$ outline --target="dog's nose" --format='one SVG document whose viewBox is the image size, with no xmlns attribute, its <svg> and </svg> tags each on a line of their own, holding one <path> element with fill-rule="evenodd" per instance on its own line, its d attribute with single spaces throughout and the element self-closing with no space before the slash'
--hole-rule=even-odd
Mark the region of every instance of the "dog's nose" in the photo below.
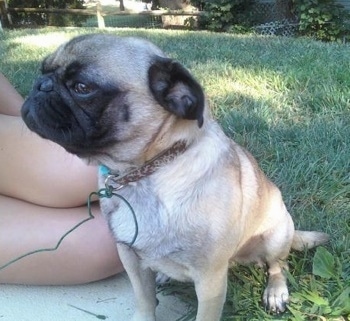
<svg viewBox="0 0 350 321">
<path fill-rule="evenodd" d="M 47 78 L 42 79 L 41 83 L 39 85 L 39 90 L 41 91 L 48 92 L 53 90 L 53 83 L 52 79 L 47 77 Z"/>
</svg>

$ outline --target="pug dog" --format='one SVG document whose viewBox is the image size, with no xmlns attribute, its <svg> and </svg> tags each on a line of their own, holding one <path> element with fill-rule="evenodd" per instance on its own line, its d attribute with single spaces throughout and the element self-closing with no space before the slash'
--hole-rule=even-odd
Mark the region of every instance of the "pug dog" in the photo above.
<svg viewBox="0 0 350 321">
<path fill-rule="evenodd" d="M 292 219 L 283 202 L 280 191 L 262 172 L 251 154 L 226 136 L 211 115 L 202 87 L 184 66 L 167 56 L 155 45 L 143 39 L 102 34 L 82 35 L 62 45 L 42 62 L 42 73 L 22 107 L 22 117 L 29 128 L 44 138 L 54 141 L 90 164 L 100 165 L 99 178 L 101 188 L 108 187 L 109 195 L 100 200 L 102 211 L 115 238 L 117 248 L 134 290 L 136 301 L 136 310 L 132 321 L 154 321 L 157 302 L 155 290 L 155 273 L 160 272 L 176 280 L 194 282 L 198 303 L 196 321 L 219 321 L 225 300 L 229 265 L 235 263 L 257 263 L 268 267 L 268 281 L 262 300 L 267 309 L 276 312 L 284 311 L 289 296 L 284 271 L 287 267 L 286 259 L 291 249 L 303 250 L 328 241 L 328 236 L 320 232 L 295 231 Z M 117 193 L 128 202 L 113 196 Z"/>
</svg>

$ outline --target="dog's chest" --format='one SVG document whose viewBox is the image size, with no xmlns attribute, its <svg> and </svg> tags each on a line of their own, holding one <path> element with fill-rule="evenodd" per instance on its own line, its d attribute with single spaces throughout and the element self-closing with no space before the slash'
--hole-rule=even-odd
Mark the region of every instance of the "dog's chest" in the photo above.
<svg viewBox="0 0 350 321">
<path fill-rule="evenodd" d="M 201 249 L 203 248 L 203 242 L 208 236 L 206 228 L 199 222 L 188 220 L 186 204 L 186 195 L 182 195 L 181 202 L 171 198 L 167 199 L 161 197 L 146 183 L 140 184 L 136 187 L 126 188 L 119 192 L 128 201 L 134 212 L 134 214 L 125 202 L 116 197 L 109 199 L 102 199 L 101 204 L 102 210 L 108 221 L 110 228 L 114 235 L 117 242 L 128 244 L 136 237 L 135 242 L 131 245 L 140 258 L 143 260 L 144 264 L 178 279 L 184 279 L 186 274 L 185 270 L 187 265 L 193 265 L 193 261 L 200 256 Z M 175 266 L 178 272 L 182 271 L 181 275 L 174 276 L 172 272 Z"/>
</svg>

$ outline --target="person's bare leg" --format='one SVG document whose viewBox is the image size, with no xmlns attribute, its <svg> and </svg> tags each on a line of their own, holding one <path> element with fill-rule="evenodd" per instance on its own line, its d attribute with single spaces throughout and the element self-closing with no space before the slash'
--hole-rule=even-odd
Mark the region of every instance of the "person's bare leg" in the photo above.
<svg viewBox="0 0 350 321">
<path fill-rule="evenodd" d="M 3 114 L 17 116 L 21 115 L 20 114 L 20 110 L 21 106 L 23 103 L 23 99 L 19 93 L 16 90 L 2 74 L 0 72 L 0 113 Z"/>
<path fill-rule="evenodd" d="M 95 167 L 85 165 L 82 160 L 64 151 L 61 147 L 54 143 L 41 138 L 27 129 L 21 118 L 12 116 L 0 115 L 0 194 L 20 199 L 40 205 L 54 207 L 69 207 L 80 206 L 86 203 L 89 193 L 97 189 L 97 171 Z"/>
<path fill-rule="evenodd" d="M 33 254 L 10 265 L 0 271 L 0 283 L 33 284 L 40 285 L 61 284 L 59 285 L 84 283 L 102 279 L 113 275 L 123 270 L 113 238 L 104 219 L 99 212 L 98 205 L 95 204 L 93 212 L 95 218 L 84 223 L 65 238 L 58 249 L 54 251 Z M 0 195 L 0 267 L 22 255 L 32 251 L 47 248 L 54 248 L 61 237 L 70 229 L 89 216 L 86 207 L 80 207 L 69 209 L 57 209 L 43 207 Z"/>
</svg>

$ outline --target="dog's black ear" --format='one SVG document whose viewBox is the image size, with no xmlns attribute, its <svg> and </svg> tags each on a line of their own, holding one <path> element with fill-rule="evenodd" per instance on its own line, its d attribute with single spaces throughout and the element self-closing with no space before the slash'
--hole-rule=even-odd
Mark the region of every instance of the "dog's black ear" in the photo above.
<svg viewBox="0 0 350 321">
<path fill-rule="evenodd" d="M 205 100 L 203 90 L 199 84 L 189 72 L 180 63 L 168 58 L 157 57 L 150 67 L 148 72 L 150 89 L 156 100 L 167 110 L 181 118 L 193 120 L 197 120 L 199 128 L 203 125 L 203 115 Z"/>
</svg>

